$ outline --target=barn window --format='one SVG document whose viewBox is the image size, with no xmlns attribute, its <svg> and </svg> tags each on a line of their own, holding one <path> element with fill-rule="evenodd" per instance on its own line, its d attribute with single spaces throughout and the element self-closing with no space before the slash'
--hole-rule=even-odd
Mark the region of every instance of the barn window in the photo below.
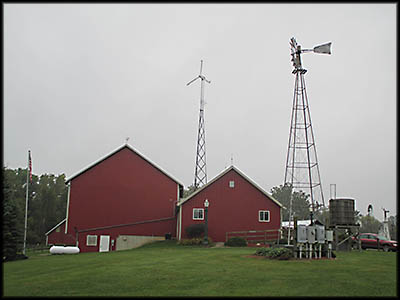
<svg viewBox="0 0 400 300">
<path fill-rule="evenodd" d="M 260 210 L 259 213 L 259 222 L 269 222 L 270 220 L 270 212 L 266 210 Z"/>
<path fill-rule="evenodd" d="M 203 220 L 204 218 L 204 209 L 202 208 L 193 208 L 193 220 Z"/>
<path fill-rule="evenodd" d="M 56 232 L 60 232 L 60 227 L 57 227 L 56 230 Z"/>
<path fill-rule="evenodd" d="M 85 245 L 90 246 L 97 246 L 97 235 L 87 235 L 87 244 Z"/>
<path fill-rule="evenodd" d="M 229 181 L 229 186 L 230 188 L 234 188 L 234 184 L 235 184 L 233 180 L 231 181 Z"/>
</svg>

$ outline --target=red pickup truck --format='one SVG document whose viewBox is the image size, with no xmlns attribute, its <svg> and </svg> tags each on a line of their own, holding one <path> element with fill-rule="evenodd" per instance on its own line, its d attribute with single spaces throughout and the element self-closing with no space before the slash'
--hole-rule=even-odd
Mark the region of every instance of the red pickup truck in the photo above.
<svg viewBox="0 0 400 300">
<path fill-rule="evenodd" d="M 388 251 L 397 251 L 397 245 L 398 247 L 397 241 L 391 240 L 389 240 L 384 237 L 377 234 L 371 233 L 361 233 L 363 234 L 359 234 L 357 238 L 352 238 L 354 242 L 358 242 L 359 239 L 361 242 L 361 248 L 364 249 L 378 249 L 378 240 L 379 242 L 379 248 L 387 252 Z"/>
</svg>

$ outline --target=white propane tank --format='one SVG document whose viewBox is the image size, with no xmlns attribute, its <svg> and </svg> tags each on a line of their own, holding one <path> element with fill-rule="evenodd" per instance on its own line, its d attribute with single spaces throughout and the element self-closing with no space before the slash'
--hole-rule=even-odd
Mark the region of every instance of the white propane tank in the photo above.
<svg viewBox="0 0 400 300">
<path fill-rule="evenodd" d="M 50 253 L 53 254 L 76 254 L 80 252 L 80 250 L 78 247 L 72 246 L 52 246 L 50 249 Z"/>
</svg>

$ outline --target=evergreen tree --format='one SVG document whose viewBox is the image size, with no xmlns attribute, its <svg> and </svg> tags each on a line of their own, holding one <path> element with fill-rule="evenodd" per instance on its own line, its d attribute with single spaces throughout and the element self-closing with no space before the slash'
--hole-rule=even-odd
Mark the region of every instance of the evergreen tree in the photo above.
<svg viewBox="0 0 400 300">
<path fill-rule="evenodd" d="M 13 192 L 10 186 L 9 180 L 5 175 L 5 170 L 3 167 L 3 260 L 13 260 L 17 257 L 17 253 L 21 250 L 19 241 L 20 237 L 20 233 L 17 226 L 17 206 L 13 198 Z"/>
</svg>

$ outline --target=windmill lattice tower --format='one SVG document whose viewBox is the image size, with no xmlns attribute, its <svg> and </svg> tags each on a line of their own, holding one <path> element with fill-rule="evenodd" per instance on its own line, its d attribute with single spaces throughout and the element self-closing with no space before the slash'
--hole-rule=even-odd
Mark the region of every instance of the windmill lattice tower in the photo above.
<svg viewBox="0 0 400 300">
<path fill-rule="evenodd" d="M 314 47 L 314 49 L 302 49 L 293 37 L 290 42 L 292 59 L 294 67 L 292 72 L 295 76 L 295 84 L 288 147 L 285 172 L 285 178 L 284 183 L 290 183 L 294 190 L 300 190 L 310 195 L 312 212 L 325 205 L 322 188 L 313 131 L 304 75 L 308 71 L 302 67 L 300 54 L 306 52 L 310 52 L 330 54 L 330 43 Z M 292 207 L 293 205 L 291 197 L 289 211 L 289 221 L 292 221 Z"/>
<path fill-rule="evenodd" d="M 194 185 L 195 189 L 196 189 L 203 185 L 207 183 L 206 155 L 205 134 L 204 111 L 204 104 L 205 106 L 204 97 L 204 81 L 211 84 L 211 81 L 208 81 L 202 74 L 203 60 L 201 60 L 200 75 L 199 75 L 187 84 L 187 86 L 193 82 L 200 78 L 201 80 L 200 106 L 199 120 L 198 133 L 196 153 L 196 160 L 194 181 Z"/>
</svg>

